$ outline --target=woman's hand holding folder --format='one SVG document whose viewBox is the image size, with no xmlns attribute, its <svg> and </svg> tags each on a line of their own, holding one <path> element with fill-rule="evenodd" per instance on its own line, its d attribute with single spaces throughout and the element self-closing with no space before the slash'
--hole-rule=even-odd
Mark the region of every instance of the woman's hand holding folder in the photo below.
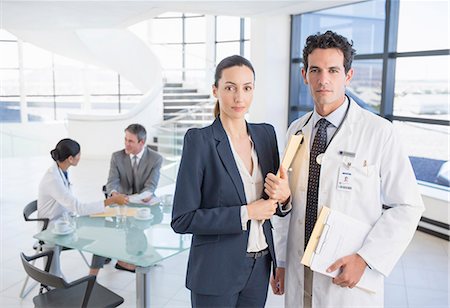
<svg viewBox="0 0 450 308">
<path fill-rule="evenodd" d="M 284 205 L 288 201 L 291 194 L 287 172 L 285 168 L 281 164 L 279 171 L 279 176 L 275 175 L 272 173 L 268 173 L 265 179 L 264 187 L 265 187 L 264 191 L 270 199 L 273 199 L 280 203 Z"/>
</svg>

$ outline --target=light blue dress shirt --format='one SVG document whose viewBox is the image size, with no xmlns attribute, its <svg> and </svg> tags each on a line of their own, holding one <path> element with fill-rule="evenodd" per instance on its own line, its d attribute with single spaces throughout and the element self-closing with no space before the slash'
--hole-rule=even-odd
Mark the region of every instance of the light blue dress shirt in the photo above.
<svg viewBox="0 0 450 308">
<path fill-rule="evenodd" d="M 312 119 L 313 130 L 309 145 L 311 149 L 314 138 L 318 129 L 319 128 L 315 126 L 320 119 L 324 118 L 332 124 L 327 127 L 327 146 L 335 134 L 337 129 L 340 125 L 344 119 L 349 103 L 347 96 L 346 96 L 343 104 L 334 111 L 327 116 L 323 117 L 317 113 L 316 109 L 314 108 Z"/>
</svg>

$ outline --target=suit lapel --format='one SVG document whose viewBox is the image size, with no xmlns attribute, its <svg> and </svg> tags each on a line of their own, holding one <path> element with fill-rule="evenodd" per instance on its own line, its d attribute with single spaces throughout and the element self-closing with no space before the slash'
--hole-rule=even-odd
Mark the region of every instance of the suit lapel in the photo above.
<svg viewBox="0 0 450 308">
<path fill-rule="evenodd" d="M 270 148 L 270 141 L 264 139 L 268 137 L 259 133 L 263 130 L 258 131 L 251 124 L 247 124 L 247 128 L 253 142 L 258 158 L 259 165 L 261 168 L 263 179 L 270 172 L 277 172 L 274 170 L 272 152 Z M 254 168 L 258 168 L 258 166 L 254 166 Z"/>
<path fill-rule="evenodd" d="M 214 137 L 217 141 L 216 146 L 217 151 L 219 156 L 237 191 L 242 204 L 246 204 L 246 198 L 242 180 L 239 173 L 227 136 L 218 116 L 214 122 L 213 121 L 212 128 Z"/>
<path fill-rule="evenodd" d="M 256 126 L 251 124 L 247 124 L 247 128 L 253 142 L 256 153 L 257 153 L 259 166 L 254 166 L 253 168 L 261 167 L 262 176 L 264 182 L 266 176 L 269 172 L 276 173 L 274 162 L 274 158 L 272 154 L 272 150 L 270 147 L 270 136 L 267 134 L 265 129 L 256 129 Z M 272 241 L 271 237 L 271 233 L 270 220 L 266 220 L 263 224 L 263 231 L 266 237 L 266 241 L 270 246 Z M 260 197 L 267 199 L 269 198 L 263 190 Z"/>
<path fill-rule="evenodd" d="M 139 162 L 137 170 L 136 181 L 136 186 L 138 190 L 139 190 L 141 186 L 141 182 L 140 182 L 144 177 L 145 172 L 148 166 L 147 162 L 148 158 L 148 149 L 145 145 L 143 154 Z"/>
</svg>

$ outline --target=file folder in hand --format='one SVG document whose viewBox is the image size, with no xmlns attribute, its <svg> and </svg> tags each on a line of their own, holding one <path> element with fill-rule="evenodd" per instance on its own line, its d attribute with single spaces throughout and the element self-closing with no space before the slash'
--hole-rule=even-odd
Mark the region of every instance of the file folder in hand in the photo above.
<svg viewBox="0 0 450 308">
<path fill-rule="evenodd" d="M 291 135 L 286 146 L 281 164 L 286 170 L 286 171 L 289 169 L 292 162 L 299 148 L 303 141 L 303 136 L 304 135 L 301 134 L 297 135 Z M 279 172 L 278 170 L 277 176 L 279 176 Z"/>
<path fill-rule="evenodd" d="M 327 268 L 340 258 L 356 253 L 362 246 L 367 235 L 371 229 L 371 225 L 361 222 L 354 218 L 324 206 L 321 211 L 315 225 L 311 236 L 302 259 L 301 263 L 309 267 L 314 271 L 331 277 L 335 277 L 339 274 L 340 269 L 330 273 L 326 272 Z M 371 293 L 376 293 L 376 283 L 378 279 L 378 274 L 373 270 L 366 266 L 365 272 L 356 286 L 357 287 Z"/>
<path fill-rule="evenodd" d="M 287 172 L 300 146 L 303 142 L 303 134 L 294 134 L 296 135 L 291 135 L 286 146 L 281 164 L 281 165 Z M 276 175 L 278 177 L 280 177 L 280 169 L 279 169 Z M 263 224 L 265 220 L 262 220 Z"/>
</svg>

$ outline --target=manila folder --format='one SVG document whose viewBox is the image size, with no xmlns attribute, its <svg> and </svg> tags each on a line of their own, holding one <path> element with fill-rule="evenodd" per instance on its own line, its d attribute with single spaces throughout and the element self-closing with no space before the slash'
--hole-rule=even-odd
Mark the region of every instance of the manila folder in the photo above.
<svg viewBox="0 0 450 308">
<path fill-rule="evenodd" d="M 362 246 L 368 234 L 372 227 L 368 224 L 362 222 L 354 218 L 337 211 L 324 206 L 321 211 L 315 225 L 301 262 L 303 264 L 310 267 L 314 271 L 332 277 L 336 277 L 339 273 L 339 269 L 328 274 L 325 270 L 338 259 L 342 257 L 356 253 Z M 368 292 L 375 293 L 378 273 L 366 266 L 365 272 L 356 286 Z"/>
<path fill-rule="evenodd" d="M 288 168 L 289 169 L 292 162 L 299 148 L 303 141 L 303 136 L 304 135 L 301 134 L 297 135 L 292 135 L 290 136 L 286 147 L 284 153 L 283 158 L 281 162 L 281 164 L 287 172 Z M 279 175 L 279 170 L 277 175 L 278 177 Z"/>
</svg>

